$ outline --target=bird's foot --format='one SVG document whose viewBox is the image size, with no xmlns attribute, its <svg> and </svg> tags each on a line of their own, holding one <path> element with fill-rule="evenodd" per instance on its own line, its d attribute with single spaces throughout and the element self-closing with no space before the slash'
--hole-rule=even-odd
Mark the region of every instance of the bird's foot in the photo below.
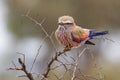
<svg viewBox="0 0 120 80">
<path fill-rule="evenodd" d="M 71 47 L 70 46 L 66 46 L 63 51 L 65 52 L 71 50 Z"/>
</svg>

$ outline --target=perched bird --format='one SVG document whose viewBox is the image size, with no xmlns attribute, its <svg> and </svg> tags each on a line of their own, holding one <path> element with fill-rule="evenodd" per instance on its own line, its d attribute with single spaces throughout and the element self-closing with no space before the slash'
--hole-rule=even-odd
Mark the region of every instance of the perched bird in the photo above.
<svg viewBox="0 0 120 80">
<path fill-rule="evenodd" d="M 88 40 L 92 39 L 97 36 L 108 34 L 108 31 L 95 32 L 93 29 L 86 29 L 76 25 L 75 21 L 74 20 L 71 16 L 61 16 L 63 17 L 59 17 L 58 22 L 58 27 L 56 31 L 55 32 L 55 36 L 58 42 L 63 45 L 67 48 L 73 48 L 78 47 L 84 44 L 87 44 L 96 45 Z"/>
</svg>

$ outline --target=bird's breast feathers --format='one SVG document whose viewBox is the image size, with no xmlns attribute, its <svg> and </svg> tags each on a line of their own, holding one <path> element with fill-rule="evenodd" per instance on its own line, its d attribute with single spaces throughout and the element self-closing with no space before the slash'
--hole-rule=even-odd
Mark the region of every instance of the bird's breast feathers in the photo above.
<svg viewBox="0 0 120 80">
<path fill-rule="evenodd" d="M 74 46 L 78 46 L 78 43 L 73 41 L 71 35 L 71 31 L 70 31 L 63 29 L 61 29 L 60 27 L 56 30 L 55 34 L 56 38 L 60 44 L 65 45 L 63 46 L 68 46 L 68 45 L 72 47 Z"/>
<path fill-rule="evenodd" d="M 66 46 L 67 45 L 71 46 L 71 47 L 75 46 L 79 46 L 81 41 L 85 40 L 88 36 L 88 30 L 80 28 L 81 27 L 70 30 L 67 30 L 61 27 L 60 27 L 56 30 L 55 34 L 56 38 L 57 38 L 58 42 Z"/>
</svg>

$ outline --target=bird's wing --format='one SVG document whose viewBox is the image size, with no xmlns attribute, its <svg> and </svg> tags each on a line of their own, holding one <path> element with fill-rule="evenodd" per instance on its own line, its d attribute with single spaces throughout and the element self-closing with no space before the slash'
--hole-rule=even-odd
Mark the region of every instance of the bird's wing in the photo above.
<svg viewBox="0 0 120 80">
<path fill-rule="evenodd" d="M 89 37 L 89 30 L 88 29 L 84 29 L 78 26 L 74 29 L 73 30 L 71 33 L 71 36 L 72 40 L 79 43 L 85 40 Z"/>
</svg>

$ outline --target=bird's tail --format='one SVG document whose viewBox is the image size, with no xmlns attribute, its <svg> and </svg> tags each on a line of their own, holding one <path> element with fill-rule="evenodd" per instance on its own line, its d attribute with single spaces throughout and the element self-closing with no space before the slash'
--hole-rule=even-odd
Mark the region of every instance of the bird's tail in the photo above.
<svg viewBox="0 0 120 80">
<path fill-rule="evenodd" d="M 89 38 L 90 37 L 91 38 L 95 38 L 93 37 L 104 35 L 109 33 L 106 29 L 106 31 L 94 32 L 94 30 L 90 30 Z"/>
</svg>

